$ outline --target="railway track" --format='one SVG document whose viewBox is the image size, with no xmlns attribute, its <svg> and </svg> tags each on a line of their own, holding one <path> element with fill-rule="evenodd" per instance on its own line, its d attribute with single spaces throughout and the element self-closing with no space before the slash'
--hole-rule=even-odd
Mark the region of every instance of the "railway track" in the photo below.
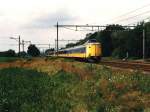
<svg viewBox="0 0 150 112">
<path fill-rule="evenodd" d="M 111 61 L 101 60 L 100 63 L 96 63 L 96 64 L 102 64 L 107 66 L 116 67 L 118 68 L 129 69 L 141 71 L 150 73 L 150 62 L 145 62 L 131 61 Z M 88 59 L 88 62 L 87 61 L 86 59 L 86 61 L 82 59 L 76 59 L 77 61 L 84 62 L 88 63 L 90 62 L 90 63 L 94 63 L 96 62 L 90 61 Z"/>
<path fill-rule="evenodd" d="M 102 64 L 109 66 L 121 68 L 128 69 L 138 70 L 139 71 L 150 72 L 150 63 L 135 62 L 127 62 L 121 61 L 123 62 L 113 61 L 101 61 Z"/>
</svg>

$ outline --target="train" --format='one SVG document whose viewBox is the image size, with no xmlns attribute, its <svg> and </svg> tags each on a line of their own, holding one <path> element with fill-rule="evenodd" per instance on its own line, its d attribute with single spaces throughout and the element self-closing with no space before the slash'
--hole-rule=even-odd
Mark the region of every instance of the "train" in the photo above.
<svg viewBox="0 0 150 112">
<path fill-rule="evenodd" d="M 100 61 L 101 59 L 102 54 L 102 50 L 101 43 L 100 44 L 97 40 L 93 39 L 89 39 L 91 40 L 88 40 L 85 44 L 69 48 L 65 48 L 65 49 L 58 50 L 58 52 L 55 52 L 55 55 L 59 56 L 57 57 L 72 58 L 80 59 L 89 60 Z"/>
</svg>

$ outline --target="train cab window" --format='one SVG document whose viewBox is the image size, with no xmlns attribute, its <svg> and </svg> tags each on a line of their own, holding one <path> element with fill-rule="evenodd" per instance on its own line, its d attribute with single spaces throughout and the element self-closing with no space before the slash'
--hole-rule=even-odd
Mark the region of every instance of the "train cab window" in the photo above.
<svg viewBox="0 0 150 112">
<path fill-rule="evenodd" d="M 96 43 L 98 41 L 95 39 L 92 39 L 88 40 L 88 43 Z"/>
</svg>

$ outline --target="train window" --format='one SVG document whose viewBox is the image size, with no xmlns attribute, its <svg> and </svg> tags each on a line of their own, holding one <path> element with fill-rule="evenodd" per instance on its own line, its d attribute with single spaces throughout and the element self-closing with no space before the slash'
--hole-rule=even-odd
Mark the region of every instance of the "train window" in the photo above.
<svg viewBox="0 0 150 112">
<path fill-rule="evenodd" d="M 98 41 L 95 39 L 92 39 L 88 40 L 88 43 L 96 43 Z"/>
<path fill-rule="evenodd" d="M 66 54 L 68 52 L 66 51 L 58 51 L 59 54 Z"/>
<path fill-rule="evenodd" d="M 69 50 L 65 53 L 85 53 L 86 51 L 86 47 L 81 47 L 83 48 L 78 48 Z"/>
<path fill-rule="evenodd" d="M 86 48 L 84 47 L 80 49 L 81 54 L 82 53 L 85 53 L 86 52 Z"/>
</svg>

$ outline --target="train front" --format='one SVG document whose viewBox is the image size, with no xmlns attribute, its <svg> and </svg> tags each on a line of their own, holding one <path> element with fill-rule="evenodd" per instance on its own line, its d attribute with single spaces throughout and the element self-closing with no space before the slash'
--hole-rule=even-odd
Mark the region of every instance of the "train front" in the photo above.
<svg viewBox="0 0 150 112">
<path fill-rule="evenodd" d="M 99 60 L 100 62 L 101 58 L 102 52 L 101 44 L 98 42 L 96 41 L 98 40 L 93 39 L 89 40 L 86 44 L 86 58 L 95 60 Z"/>
</svg>

